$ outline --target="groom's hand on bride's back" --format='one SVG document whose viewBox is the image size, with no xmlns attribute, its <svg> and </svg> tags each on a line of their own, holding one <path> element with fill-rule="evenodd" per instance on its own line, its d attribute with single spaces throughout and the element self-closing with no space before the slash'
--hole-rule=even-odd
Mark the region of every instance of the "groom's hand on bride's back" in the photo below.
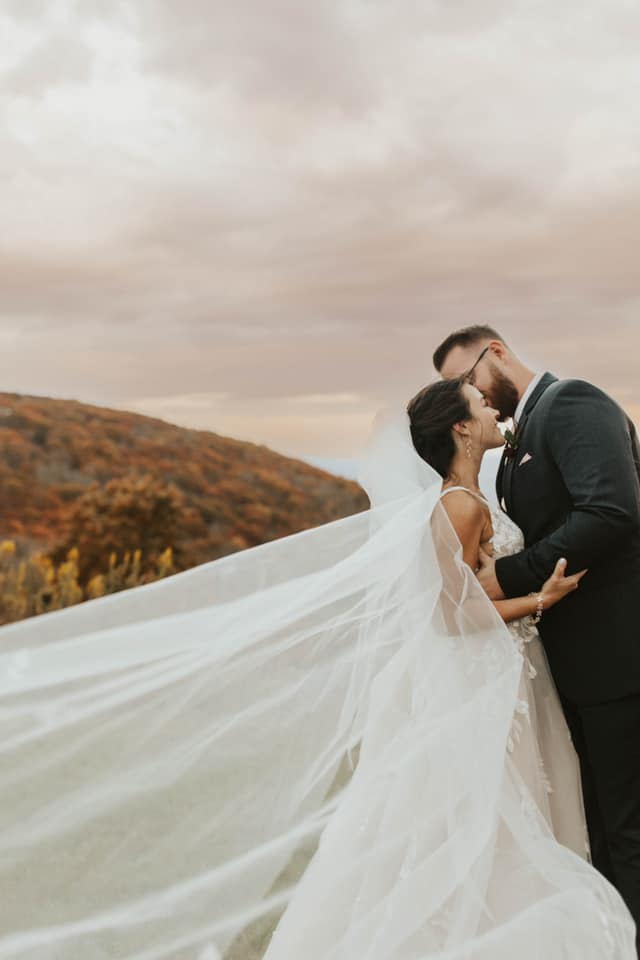
<svg viewBox="0 0 640 960">
<path fill-rule="evenodd" d="M 552 575 L 545 581 L 540 592 L 544 598 L 543 609 L 547 609 L 553 606 L 569 594 L 578 589 L 581 579 L 588 570 L 583 570 L 575 574 L 566 576 L 567 561 L 564 557 L 557 561 Z M 476 574 L 478 580 L 490 599 L 494 601 L 504 600 L 505 596 L 496 577 L 494 559 L 480 549 L 479 554 L 479 567 Z"/>
<path fill-rule="evenodd" d="M 476 572 L 477 579 L 485 592 L 492 601 L 505 600 L 505 595 L 497 579 L 495 571 L 495 560 L 480 548 L 478 561 L 479 566 Z"/>
<path fill-rule="evenodd" d="M 583 570 L 575 574 L 568 576 L 566 575 L 567 561 L 564 557 L 557 561 L 557 563 L 552 574 L 543 585 L 541 593 L 544 598 L 544 610 L 558 602 L 571 593 L 578 589 L 580 581 L 588 570 Z"/>
</svg>

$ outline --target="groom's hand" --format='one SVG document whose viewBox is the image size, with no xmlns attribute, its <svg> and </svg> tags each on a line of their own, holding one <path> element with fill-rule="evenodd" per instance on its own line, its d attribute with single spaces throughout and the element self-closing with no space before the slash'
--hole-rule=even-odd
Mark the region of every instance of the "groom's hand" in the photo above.
<svg viewBox="0 0 640 960">
<path fill-rule="evenodd" d="M 496 577 L 495 570 L 495 560 L 487 554 L 480 547 L 479 556 L 479 568 L 476 574 L 478 580 L 486 593 L 490 599 L 495 601 L 505 599 L 505 596 Z"/>
</svg>

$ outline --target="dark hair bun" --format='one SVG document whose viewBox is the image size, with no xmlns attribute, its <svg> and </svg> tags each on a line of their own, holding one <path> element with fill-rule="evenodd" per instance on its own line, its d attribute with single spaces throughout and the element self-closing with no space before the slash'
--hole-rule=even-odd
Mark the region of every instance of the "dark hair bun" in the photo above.
<svg viewBox="0 0 640 960">
<path fill-rule="evenodd" d="M 413 444 L 419 456 L 429 464 L 444 478 L 448 477 L 456 451 L 452 429 L 455 424 L 471 418 L 469 402 L 463 391 L 464 378 L 438 381 L 422 389 L 409 403 L 407 407 Z"/>
</svg>

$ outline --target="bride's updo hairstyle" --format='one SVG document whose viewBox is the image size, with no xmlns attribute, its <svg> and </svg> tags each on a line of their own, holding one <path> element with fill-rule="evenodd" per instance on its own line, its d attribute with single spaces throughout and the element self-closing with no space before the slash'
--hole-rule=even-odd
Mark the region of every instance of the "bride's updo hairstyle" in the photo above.
<svg viewBox="0 0 640 960">
<path fill-rule="evenodd" d="M 417 453 L 444 478 L 448 476 L 456 451 L 453 430 L 455 424 L 472 418 L 469 402 L 462 388 L 465 382 L 464 378 L 438 381 L 423 388 L 408 404 L 407 411 L 409 416 L 412 441 Z"/>
</svg>

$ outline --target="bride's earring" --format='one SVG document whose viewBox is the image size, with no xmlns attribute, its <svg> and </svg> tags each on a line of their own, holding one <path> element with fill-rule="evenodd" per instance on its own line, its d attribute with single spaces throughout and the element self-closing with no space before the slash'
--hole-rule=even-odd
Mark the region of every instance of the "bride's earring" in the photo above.
<svg viewBox="0 0 640 960">
<path fill-rule="evenodd" d="M 467 437 L 465 441 L 466 451 L 467 457 L 472 460 L 473 452 L 473 448 L 471 438 Z"/>
</svg>

